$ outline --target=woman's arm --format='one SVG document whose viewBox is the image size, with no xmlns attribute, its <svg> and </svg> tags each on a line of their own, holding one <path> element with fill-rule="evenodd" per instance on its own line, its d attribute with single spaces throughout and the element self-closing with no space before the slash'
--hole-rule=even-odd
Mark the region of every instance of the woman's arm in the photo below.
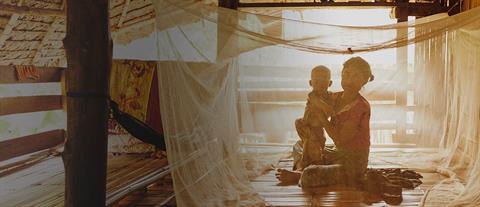
<svg viewBox="0 0 480 207">
<path fill-rule="evenodd" d="M 355 135 L 359 132 L 360 128 L 359 120 L 354 119 L 350 119 L 346 121 L 340 126 L 336 126 L 325 117 L 322 117 L 322 123 L 325 127 L 325 129 L 336 145 L 343 145 L 343 143 L 348 142 L 348 141 L 353 139 Z"/>
<path fill-rule="evenodd" d="M 337 141 L 339 136 L 337 128 L 332 122 L 330 122 L 325 114 L 322 114 L 319 118 L 327 133 L 333 140 L 336 145 L 337 143 Z"/>
</svg>

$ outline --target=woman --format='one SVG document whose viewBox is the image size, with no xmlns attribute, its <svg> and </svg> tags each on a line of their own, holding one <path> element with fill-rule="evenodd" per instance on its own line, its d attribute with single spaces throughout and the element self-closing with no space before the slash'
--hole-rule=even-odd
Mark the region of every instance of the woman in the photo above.
<svg viewBox="0 0 480 207">
<path fill-rule="evenodd" d="M 335 113 L 329 122 L 328 117 L 320 117 L 327 132 L 333 140 L 335 144 L 335 148 L 325 148 L 324 152 L 325 164 L 340 164 L 345 175 L 344 180 L 347 185 L 356 186 L 362 180 L 368 164 L 368 158 L 370 143 L 370 129 L 369 125 L 370 115 L 370 104 L 359 92 L 366 83 L 374 79 L 369 64 L 363 59 L 359 57 L 353 57 L 346 61 L 343 65 L 341 85 L 344 91 L 333 94 L 334 98 L 334 109 Z M 303 171 L 291 171 L 284 169 L 278 169 L 277 178 L 282 182 L 297 182 L 301 178 L 303 184 L 307 184 L 307 186 L 315 186 L 315 182 L 322 179 L 313 176 L 323 175 L 316 171 L 325 169 L 311 167 L 307 168 Z"/>
</svg>

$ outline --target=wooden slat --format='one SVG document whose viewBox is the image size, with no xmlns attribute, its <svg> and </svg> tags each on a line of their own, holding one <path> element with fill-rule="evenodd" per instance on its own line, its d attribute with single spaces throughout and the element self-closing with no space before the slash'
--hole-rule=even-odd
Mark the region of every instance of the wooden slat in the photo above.
<svg viewBox="0 0 480 207">
<path fill-rule="evenodd" d="M 64 142 L 64 130 L 58 129 L 59 130 L 54 130 L 33 135 L 31 135 L 0 142 L 0 161 L 6 160 L 15 157 L 35 152 L 41 150 L 53 147 L 60 144 Z"/>
<path fill-rule="evenodd" d="M 15 6 L 2 3 L 0 3 L 0 7 L 3 11 L 10 12 L 18 14 L 25 14 L 37 16 L 48 16 L 61 17 L 65 17 L 65 11 L 56 9 L 32 8 L 34 7 L 24 6 Z"/>
<path fill-rule="evenodd" d="M 293 90 L 271 89 L 260 90 L 253 90 L 247 91 L 247 98 L 249 102 L 276 102 L 297 101 L 306 101 L 308 93 L 311 91 L 309 90 Z M 395 100 L 396 96 L 395 93 L 387 90 L 380 90 L 376 91 L 373 91 L 365 95 L 365 98 L 370 101 L 379 100 Z"/>
<path fill-rule="evenodd" d="M 240 66 L 240 77 L 246 78 L 244 77 L 266 78 L 270 79 L 275 78 L 304 79 L 309 79 L 312 68 L 310 67 L 296 67 L 264 66 L 244 66 Z M 378 66 L 374 65 L 372 68 L 372 72 L 375 76 L 375 82 L 382 80 L 390 80 L 397 75 L 398 71 L 394 69 L 396 69 L 394 65 L 390 66 Z M 341 68 L 344 66 L 338 65 L 327 66 L 330 68 L 332 78 L 341 76 Z"/>
<path fill-rule="evenodd" d="M 37 80 L 30 79 L 19 81 L 18 81 L 16 73 L 14 68 L 10 66 L 0 66 L 0 84 L 22 83 L 32 83 L 53 82 L 60 82 L 60 76 L 62 69 L 60 68 L 47 68 L 39 67 L 37 68 L 40 76 L 41 77 Z"/>
<path fill-rule="evenodd" d="M 49 96 L 40 96 L 22 97 L 18 97 L 0 98 L 0 115 L 4 115 L 22 113 L 53 110 L 62 109 L 62 96 L 54 95 Z"/>
<path fill-rule="evenodd" d="M 319 188 L 314 191 L 305 191 L 300 187 L 295 184 L 289 185 L 280 185 L 275 176 L 275 170 L 273 170 L 251 181 L 252 185 L 256 192 L 260 195 L 268 202 L 267 206 L 339 206 L 343 207 L 352 206 L 391 206 L 384 201 L 371 199 L 374 198 L 365 192 L 352 188 L 338 186 L 334 186 Z M 422 179 L 423 184 L 413 189 L 403 189 L 403 202 L 399 206 L 417 206 L 425 192 L 425 189 L 430 189 L 432 185 L 444 179 L 439 173 L 420 173 L 425 177 Z M 375 155 L 369 159 L 369 168 L 399 168 L 401 167 L 384 160 L 380 159 L 384 153 L 388 153 L 398 152 L 397 156 L 401 157 L 403 153 L 422 152 L 428 152 L 414 148 L 400 148 L 395 147 L 387 149 L 383 148 L 379 149 L 371 148 L 371 155 Z M 293 166 L 293 158 L 286 160 L 281 160 L 275 168 L 283 168 L 288 169 Z"/>
</svg>

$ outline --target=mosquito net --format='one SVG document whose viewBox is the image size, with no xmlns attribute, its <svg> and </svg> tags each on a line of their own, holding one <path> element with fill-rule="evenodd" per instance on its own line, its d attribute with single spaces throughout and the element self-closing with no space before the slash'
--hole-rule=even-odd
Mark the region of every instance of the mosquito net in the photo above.
<svg viewBox="0 0 480 207">
<path fill-rule="evenodd" d="M 317 65 L 324 65 L 331 69 L 333 84 L 329 91 L 341 91 L 340 77 L 343 61 L 359 55 L 370 63 L 375 79 L 362 89 L 361 94 L 370 102 L 372 113 L 370 123 L 372 145 L 393 143 L 408 144 L 412 146 L 433 148 L 435 153 L 399 153 L 393 162 L 423 170 L 435 171 L 448 175 L 448 179 L 434 187 L 422 201 L 422 205 L 433 205 L 441 198 L 451 205 L 471 205 L 476 206 L 480 204 L 480 159 L 479 155 L 480 99 L 477 90 L 480 86 L 480 10 L 476 9 L 453 16 L 437 15 L 403 23 L 374 26 L 342 26 L 298 20 L 284 16 L 277 17 L 220 8 L 207 2 L 188 0 L 156 0 L 155 4 L 156 10 L 156 35 L 159 65 L 158 78 L 159 82 L 162 119 L 167 146 L 168 159 L 171 165 L 177 202 L 180 206 L 196 206 L 263 205 L 264 201 L 251 186 L 248 180 L 250 173 L 244 162 L 245 154 L 252 160 L 268 162 L 279 158 L 272 152 L 245 151 L 242 146 L 247 143 L 277 143 L 282 146 L 291 146 L 298 138 L 294 125 L 295 119 L 303 116 L 307 95 L 309 91 L 310 70 Z"/>
</svg>

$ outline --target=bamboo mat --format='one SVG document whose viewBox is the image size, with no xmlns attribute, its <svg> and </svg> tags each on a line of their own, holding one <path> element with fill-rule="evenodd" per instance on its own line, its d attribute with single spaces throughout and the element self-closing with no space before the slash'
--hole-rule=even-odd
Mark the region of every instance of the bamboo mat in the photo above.
<svg viewBox="0 0 480 207">
<path fill-rule="evenodd" d="M 175 203 L 174 192 L 173 188 L 172 179 L 170 175 L 169 175 L 164 178 L 156 183 L 151 185 L 143 192 L 139 192 L 133 193 L 126 197 L 120 201 L 112 207 L 155 207 L 160 206 L 165 207 L 176 206 Z"/>
<path fill-rule="evenodd" d="M 35 165 L 12 174 L 0 178 L 0 206 L 4 207 L 11 206 L 19 207 L 22 206 L 40 206 L 44 207 L 55 206 L 63 206 L 64 202 L 64 167 L 61 157 L 52 157 Z M 146 175 L 167 165 L 166 159 L 158 159 L 146 158 L 145 155 L 120 155 L 122 156 L 109 157 L 108 161 L 107 182 L 107 194 L 115 191 L 126 186 L 137 179 Z"/>
</svg>

